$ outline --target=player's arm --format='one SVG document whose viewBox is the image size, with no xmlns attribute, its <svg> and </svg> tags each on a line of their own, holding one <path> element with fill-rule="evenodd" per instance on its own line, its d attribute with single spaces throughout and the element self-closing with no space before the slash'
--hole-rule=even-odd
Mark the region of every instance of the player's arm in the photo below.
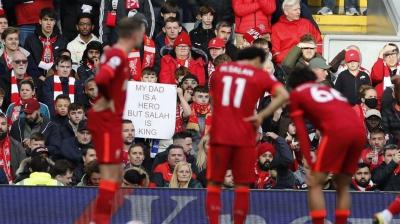
<svg viewBox="0 0 400 224">
<path fill-rule="evenodd" d="M 304 121 L 303 115 L 303 111 L 299 110 L 294 110 L 290 115 L 294 124 L 296 128 L 296 134 L 299 141 L 300 149 L 307 161 L 310 165 L 312 164 L 312 160 L 310 150 L 311 152 L 311 146 L 305 122 Z"/>
<path fill-rule="evenodd" d="M 106 90 L 106 88 L 114 77 L 116 68 L 121 64 L 121 58 L 118 56 L 112 56 L 106 63 L 102 64 L 98 72 L 95 77 L 95 80 L 98 87 L 100 93 L 107 98 L 109 98 L 108 94 L 109 94 Z"/>
</svg>

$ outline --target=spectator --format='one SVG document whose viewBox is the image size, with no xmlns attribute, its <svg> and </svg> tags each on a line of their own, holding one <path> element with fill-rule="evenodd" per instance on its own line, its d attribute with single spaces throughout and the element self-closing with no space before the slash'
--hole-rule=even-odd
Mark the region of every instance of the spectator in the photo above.
<svg viewBox="0 0 400 224">
<path fill-rule="evenodd" d="M 23 144 L 27 144 L 32 134 L 36 132 L 39 132 L 44 135 L 45 139 L 46 147 L 48 148 L 50 156 L 54 156 L 59 152 L 61 140 L 58 126 L 47 118 L 42 116 L 39 111 L 40 105 L 36 99 L 32 98 L 27 100 L 23 105 L 24 111 L 27 117 L 21 118 L 21 117 L 15 122 L 13 124 L 10 131 L 10 134 L 14 139 Z"/>
<path fill-rule="evenodd" d="M 71 103 L 69 96 L 64 94 L 61 94 L 57 96 L 55 100 L 55 115 L 53 119 L 51 120 L 54 122 L 61 127 L 62 127 L 66 126 L 69 120 L 68 119 L 68 109 Z"/>
<path fill-rule="evenodd" d="M 82 61 L 78 62 L 82 65 L 80 65 L 77 70 L 77 74 L 79 78 L 82 82 L 84 82 L 91 77 L 94 77 L 97 71 L 97 67 L 98 67 L 100 62 L 100 58 L 103 52 L 102 45 L 100 42 L 96 41 L 92 41 L 87 44 L 86 48 L 83 52 Z"/>
<path fill-rule="evenodd" d="M 176 1 L 168 0 L 166 1 L 162 0 L 162 4 L 157 7 L 154 1 L 153 3 L 155 14 L 155 15 L 159 15 L 156 20 L 155 31 L 153 35 L 153 38 L 155 38 L 159 35 L 163 33 L 163 30 L 162 30 L 165 25 L 166 20 L 171 17 L 176 18 L 177 18 L 179 22 L 179 13 L 180 9 L 175 2 Z"/>
<path fill-rule="evenodd" d="M 370 166 L 371 171 L 372 171 L 384 161 L 384 148 L 386 143 L 385 134 L 383 130 L 378 128 L 373 130 L 370 133 L 368 142 L 370 147 L 367 148 L 362 151 L 360 161 Z"/>
<path fill-rule="evenodd" d="M 252 44 L 252 46 L 260 48 L 264 50 L 267 56 L 267 60 L 272 60 L 272 55 L 270 51 L 271 51 L 272 45 L 270 41 L 264 38 L 259 38 L 255 40 L 254 40 Z"/>
<path fill-rule="evenodd" d="M 23 47 L 26 39 L 32 34 L 34 34 L 36 26 L 42 17 L 41 18 L 40 14 L 44 8 L 54 8 L 54 0 L 36 0 L 32 2 L 26 1 L 17 1 L 15 5 L 15 12 L 17 21 L 16 21 L 21 31 L 20 36 L 20 42 Z"/>
<path fill-rule="evenodd" d="M 398 69 L 399 63 L 399 49 L 397 45 L 393 43 L 387 43 L 380 52 L 377 60 L 372 67 L 371 76 L 372 85 L 374 86 L 377 92 L 378 96 L 379 103 L 382 99 L 382 95 L 386 88 L 394 86 L 393 85 L 390 79 L 394 76 L 400 74 L 400 70 Z"/>
<path fill-rule="evenodd" d="M 209 91 L 207 87 L 198 86 L 194 89 L 193 100 L 192 104 L 190 105 L 191 109 L 191 113 L 188 120 L 187 129 L 191 129 L 195 130 L 201 134 L 201 136 L 208 134 L 210 128 L 212 116 Z"/>
<path fill-rule="evenodd" d="M 79 122 L 78 128 L 76 134 L 76 136 L 74 137 L 67 138 L 62 140 L 61 151 L 61 157 L 66 159 L 73 163 L 75 166 L 80 163 L 81 163 L 83 154 L 82 153 L 82 149 L 89 146 L 91 144 L 92 140 L 92 136 L 88 129 L 87 128 L 87 120 L 83 120 Z"/>
<path fill-rule="evenodd" d="M 366 85 L 361 85 L 359 89 L 359 94 L 360 103 L 356 104 L 353 108 L 359 116 L 363 123 L 365 119 L 366 112 L 371 109 L 376 109 L 378 105 L 377 96 L 377 94 L 375 90 L 372 86 Z"/>
<path fill-rule="evenodd" d="M 141 79 L 142 82 L 155 83 L 159 82 L 158 81 L 158 77 L 156 72 L 150 68 L 145 68 L 144 70 L 143 68 Z"/>
<path fill-rule="evenodd" d="M 320 32 L 314 26 L 311 22 L 306 19 L 300 17 L 300 0 L 285 0 L 282 5 L 284 15 L 280 17 L 278 22 L 272 26 L 272 32 L 271 37 L 273 49 L 272 50 L 275 62 L 278 64 L 280 64 L 286 56 L 292 47 L 299 43 L 301 37 L 306 34 L 311 34 L 316 42 L 317 46 L 317 52 L 321 54 L 322 52 L 322 40 Z"/>
<path fill-rule="evenodd" d="M 346 0 L 344 1 L 345 7 L 345 14 L 349 16 L 356 16 L 361 15 L 359 11 L 356 9 L 358 0 Z M 336 1 L 332 0 L 324 0 L 323 2 L 323 6 L 317 13 L 317 14 L 322 15 L 332 15 L 333 13 L 332 11 L 334 10 Z"/>
<path fill-rule="evenodd" d="M 70 186 L 72 182 L 73 171 L 73 167 L 71 163 L 67 160 L 57 160 L 50 170 L 50 175 L 51 173 L 52 178 L 63 184 L 65 186 Z"/>
<path fill-rule="evenodd" d="M 319 29 L 317 24 L 313 17 L 313 13 L 309 8 L 307 0 L 301 0 L 300 3 L 300 8 L 301 12 L 300 17 L 304 18 L 308 20 L 314 25 L 316 29 Z M 284 14 L 283 11 L 282 5 L 283 5 L 284 0 L 276 0 L 276 10 L 272 16 L 272 25 L 279 21 L 280 17 Z"/>
<path fill-rule="evenodd" d="M 234 179 L 233 175 L 232 170 L 228 169 L 226 172 L 224 179 L 224 181 L 222 187 L 227 189 L 231 189 L 234 188 L 235 184 L 234 186 Z"/>
<path fill-rule="evenodd" d="M 175 131 L 175 133 L 182 132 L 184 129 L 185 131 L 184 122 L 184 117 L 186 118 L 190 116 L 191 112 L 191 109 L 189 104 L 188 101 L 191 100 L 191 94 L 187 92 L 189 91 L 184 92 L 184 90 L 182 88 L 178 87 L 177 89 L 177 93 L 178 99 L 176 112 Z"/>
<path fill-rule="evenodd" d="M 192 102 L 192 97 L 194 93 L 194 89 L 199 85 L 199 81 L 197 77 L 194 75 L 190 73 L 183 77 L 180 83 L 180 87 L 182 88 L 185 99 L 188 103 L 191 102 Z M 179 70 L 178 68 L 177 70 Z"/>
<path fill-rule="evenodd" d="M 162 57 L 161 62 L 161 68 L 159 76 L 160 80 L 160 83 L 172 84 L 176 83 L 174 75 L 176 68 L 183 66 L 189 69 L 190 72 L 198 78 L 200 85 L 205 85 L 206 83 L 205 77 L 204 62 L 202 58 L 200 57 L 196 59 L 192 57 L 191 51 L 192 47 L 189 35 L 185 32 L 181 32 L 183 33 L 179 34 L 173 45 L 175 51 L 170 55 L 166 55 Z"/>
<path fill-rule="evenodd" d="M 113 45 L 117 40 L 117 35 L 116 26 L 122 18 L 127 16 L 132 18 L 135 14 L 140 13 L 144 15 L 146 19 L 146 22 L 148 25 L 146 29 L 146 33 L 149 37 L 153 36 L 155 25 L 155 17 L 154 10 L 152 5 L 151 0 L 140 0 L 136 1 L 122 0 L 112 0 L 110 1 L 102 0 L 102 5 L 100 9 L 100 27 L 99 31 L 101 40 L 105 45 Z"/>
<path fill-rule="evenodd" d="M 33 151 L 35 151 L 36 150 L 36 154 L 38 152 L 36 149 L 41 148 L 45 148 L 45 138 L 41 133 L 37 132 L 32 134 L 28 142 L 25 146 L 27 155 L 32 156 Z M 47 149 L 47 154 L 45 155 L 48 155 L 48 151 Z"/>
<path fill-rule="evenodd" d="M 133 188 L 135 188 L 148 187 L 150 182 L 149 177 L 145 170 L 141 169 L 143 168 L 136 167 L 132 167 L 124 171 L 122 185 L 122 187 Z"/>
<path fill-rule="evenodd" d="M 165 20 L 165 23 L 162 29 L 163 32 L 157 35 L 155 39 L 156 45 L 156 52 L 158 52 L 161 56 L 161 51 L 165 48 L 171 48 L 174 46 L 174 42 L 182 30 L 182 27 L 178 19 L 174 17 L 170 17 Z"/>
<path fill-rule="evenodd" d="M 91 15 L 87 13 L 83 13 L 78 16 L 78 18 L 76 22 L 76 28 L 79 34 L 78 35 L 75 39 L 68 43 L 67 48 L 71 53 L 72 65 L 73 69 L 76 71 L 82 59 L 83 54 L 88 44 L 92 41 L 98 41 L 98 39 L 93 33 L 94 27 L 93 20 Z"/>
<path fill-rule="evenodd" d="M 243 44 L 243 35 L 249 30 L 255 27 L 258 27 L 266 32 L 264 36 L 266 39 L 270 39 L 271 27 L 271 17 L 274 12 L 276 8 L 276 2 L 273 0 L 260 0 L 256 1 L 240 0 L 233 0 L 232 5 L 235 16 L 235 20 L 236 28 L 235 26 L 236 40 L 236 44 L 240 49 Z"/>
<path fill-rule="evenodd" d="M 313 71 L 317 78 L 315 82 L 322 83 L 326 81 L 327 81 L 326 78 L 328 75 L 328 71 L 330 68 L 330 67 L 323 58 L 316 57 L 309 61 L 309 68 Z"/>
<path fill-rule="evenodd" d="M 346 50 L 345 61 L 348 69 L 340 73 L 335 83 L 335 88 L 344 95 L 353 106 L 359 102 L 358 94 L 359 90 L 362 85 L 370 85 L 371 83 L 370 79 L 368 74 L 360 70 L 360 56 L 358 51 L 354 50 Z"/>
<path fill-rule="evenodd" d="M 3 14 L 0 14 L 0 40 L 3 40 L 1 41 L 0 42 L 0 52 L 4 51 L 4 45 L 2 41 L 4 41 L 1 36 L 5 29 L 8 28 L 8 21 L 7 17 Z"/>
<path fill-rule="evenodd" d="M 364 192 L 367 191 L 373 191 L 375 188 L 375 186 L 371 179 L 371 172 L 368 165 L 363 163 L 359 163 L 358 166 L 358 168 L 354 175 L 352 179 L 352 182 L 350 188 L 351 190 Z"/>
<path fill-rule="evenodd" d="M 395 144 L 392 148 L 385 148 L 384 155 L 384 162 L 378 166 L 375 170 L 372 171 L 372 181 L 376 184 L 378 189 L 384 191 L 400 191 L 400 171 L 399 167 L 400 157 L 400 153 Z"/>
<path fill-rule="evenodd" d="M 225 54 L 222 54 L 218 56 L 213 60 L 213 64 L 214 68 L 215 68 L 222 64 L 227 62 L 231 62 L 232 60 L 232 59 L 228 54 L 224 53 Z M 212 74 L 209 74 L 208 80 L 211 80 L 211 78 L 214 73 L 210 73 Z M 208 85 L 209 89 L 211 88 L 211 84 L 209 81 Z"/>
<path fill-rule="evenodd" d="M 129 161 L 129 151 L 132 145 L 133 143 L 134 145 L 135 135 L 135 128 L 133 122 L 130 120 L 126 120 L 126 119 L 122 121 L 122 129 L 123 147 L 123 151 L 122 160 L 123 164 L 127 165 Z"/>
<path fill-rule="evenodd" d="M 84 83 L 84 93 L 82 97 L 78 98 L 78 102 L 83 106 L 84 111 L 89 111 L 94 104 L 98 96 L 98 88 L 94 79 L 94 77 L 89 77 L 91 78 L 86 79 Z"/>
<path fill-rule="evenodd" d="M 207 76 L 210 77 L 211 73 L 213 73 L 215 71 L 214 60 L 220 55 L 224 54 L 225 52 L 225 43 L 223 39 L 219 38 L 214 38 L 210 40 L 208 44 L 208 51 L 210 56 L 211 56 L 207 66 Z"/>
<path fill-rule="evenodd" d="M 56 180 L 51 178 L 51 176 L 49 172 L 50 170 L 50 165 L 46 158 L 45 158 L 41 156 L 34 156 L 31 161 L 30 164 L 30 169 L 31 173 L 28 178 L 25 179 L 15 184 L 17 185 L 32 186 L 44 186 L 42 185 L 49 186 L 62 186 L 63 184 Z"/>
<path fill-rule="evenodd" d="M 221 21 L 216 25 L 215 34 L 217 35 L 215 36 L 224 40 L 226 49 L 226 53 L 233 59 L 236 59 L 238 50 L 236 46 L 230 42 L 230 41 L 232 34 L 232 24 L 226 21 Z"/>
<path fill-rule="evenodd" d="M 74 102 L 80 95 L 83 91 L 81 82 L 72 77 L 71 78 L 72 63 L 71 59 L 67 56 L 60 56 L 57 62 L 55 75 L 47 78 L 46 79 L 43 85 L 43 102 L 49 107 L 50 111 L 51 117 L 55 117 L 54 101 L 58 95 L 63 94 L 69 95 L 71 102 Z"/>
<path fill-rule="evenodd" d="M 168 156 L 167 162 L 164 162 L 156 166 L 153 171 L 153 176 L 152 174 L 151 180 L 152 184 L 150 186 L 164 187 L 168 183 L 170 182 L 173 174 L 173 169 L 174 171 L 175 167 L 179 162 L 186 161 L 184 150 L 182 146 L 175 145 L 171 145 L 167 148 L 166 152 Z"/>
<path fill-rule="evenodd" d="M 92 161 L 87 163 L 84 169 L 85 171 L 85 173 L 82 178 L 81 182 L 79 182 L 77 186 L 99 186 L 100 178 L 101 178 L 100 173 L 99 165 L 96 159 Z"/>
<path fill-rule="evenodd" d="M 94 145 L 89 145 L 83 148 L 82 151 L 82 158 L 83 164 L 82 162 L 77 164 L 77 166 L 75 167 L 72 179 L 72 185 L 77 185 L 81 180 L 84 174 L 84 169 L 87 165 L 89 163 L 97 159 L 96 151 L 93 146 Z"/>
<path fill-rule="evenodd" d="M 40 20 L 38 20 L 40 24 L 36 29 L 34 34 L 29 36 L 25 41 L 24 48 L 29 51 L 32 55 L 34 62 L 34 64 L 40 68 L 38 78 L 44 83 L 47 71 L 51 69 L 54 63 L 56 54 L 58 56 L 61 49 L 66 49 L 67 42 L 62 35 L 61 36 L 56 28 L 55 30 L 56 18 L 56 14 L 54 10 L 49 8 L 45 8 L 40 11 Z M 40 84 L 38 87 L 40 88 Z"/>
<path fill-rule="evenodd" d="M 396 142 L 399 142 L 400 138 L 400 119 L 399 121 L 398 117 L 400 114 L 400 84 L 396 84 L 394 87 L 393 92 L 395 99 L 391 107 L 387 108 L 383 108 L 382 113 L 382 124 L 383 128 L 385 131 L 385 133 L 389 134 L 393 137 Z"/>
<path fill-rule="evenodd" d="M 368 133 L 368 136 L 372 130 L 379 128 L 381 129 L 382 127 L 382 119 L 381 114 L 378 110 L 374 109 L 371 109 L 367 111 L 365 117 L 365 122 Z"/>
<path fill-rule="evenodd" d="M 148 173 L 150 173 L 151 167 L 148 167 L 146 163 L 147 162 L 149 161 L 150 157 L 149 151 L 147 147 L 143 144 L 139 143 L 131 145 L 131 146 L 129 150 L 129 154 L 128 156 L 129 160 L 125 167 L 125 169 L 136 167 L 140 168 L 144 170 Z"/>
<path fill-rule="evenodd" d="M 199 8 L 198 15 L 199 15 L 201 24 L 196 28 L 191 31 L 189 33 L 192 45 L 195 47 L 207 52 L 207 44 L 208 46 L 210 40 L 215 37 L 215 33 L 213 27 L 213 23 L 215 14 L 215 10 L 211 7 L 206 5 L 207 6 L 202 6 Z"/>
<path fill-rule="evenodd" d="M 180 161 L 182 162 L 177 163 L 174 169 L 171 179 L 169 183 L 166 183 L 165 187 L 174 188 L 203 188 L 201 184 L 196 180 L 191 177 L 193 173 L 191 169 L 191 165 L 184 161 Z"/>
<path fill-rule="evenodd" d="M 315 40 L 311 34 L 305 34 L 300 38 L 300 42 L 291 49 L 284 59 L 282 63 L 282 66 L 284 66 L 290 69 L 294 69 L 296 67 L 300 66 L 306 67 L 309 65 L 309 61 L 315 57 L 323 57 L 319 55 L 318 55 L 316 51 L 317 46 Z"/>
<path fill-rule="evenodd" d="M 71 138 L 71 137 L 75 137 L 77 133 L 78 125 L 85 117 L 85 112 L 83 106 L 79 104 L 75 103 L 71 103 L 68 108 L 68 121 L 65 123 L 61 124 L 60 129 L 62 139 Z"/>
<path fill-rule="evenodd" d="M 215 10 L 215 14 L 214 21 L 218 22 L 221 21 L 228 21 L 229 23 L 233 23 L 235 18 L 234 17 L 231 0 L 222 0 L 218 1 L 210 0 L 202 0 L 203 4 L 203 5 L 207 5 L 211 7 Z"/>
<path fill-rule="evenodd" d="M 21 161 L 21 162 L 17 171 L 16 172 L 16 178 L 14 179 L 14 183 L 16 183 L 24 179 L 28 178 L 31 173 L 30 169 L 29 168 L 32 158 L 36 156 L 40 156 L 46 159 L 50 165 L 54 165 L 54 163 L 49 157 L 48 149 L 44 146 L 44 142 L 43 140 L 43 145 L 41 142 L 40 145 L 42 146 L 35 147 L 37 148 L 32 148 L 29 152 L 30 157 L 28 157 Z M 32 135 L 41 134 L 39 133 L 35 133 Z"/>
</svg>

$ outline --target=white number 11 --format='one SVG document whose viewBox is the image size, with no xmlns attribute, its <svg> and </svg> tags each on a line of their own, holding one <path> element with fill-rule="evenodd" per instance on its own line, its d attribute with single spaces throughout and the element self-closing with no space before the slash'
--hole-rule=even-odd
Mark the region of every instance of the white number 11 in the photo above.
<svg viewBox="0 0 400 224">
<path fill-rule="evenodd" d="M 233 106 L 236 108 L 240 108 L 244 91 L 246 82 L 247 81 L 243 78 L 238 78 L 234 80 L 237 87 L 234 95 Z M 222 101 L 222 105 L 225 106 L 229 106 L 230 104 L 230 96 L 233 78 L 232 76 L 224 76 L 222 80 L 224 84 Z"/>
</svg>

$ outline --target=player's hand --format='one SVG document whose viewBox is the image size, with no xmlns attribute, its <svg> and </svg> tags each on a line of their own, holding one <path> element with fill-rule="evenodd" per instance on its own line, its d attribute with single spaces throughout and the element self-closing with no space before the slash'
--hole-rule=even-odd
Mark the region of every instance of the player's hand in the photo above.
<svg viewBox="0 0 400 224">
<path fill-rule="evenodd" d="M 398 152 L 393 156 L 393 160 L 395 163 L 399 163 L 400 161 L 400 152 Z"/>
<path fill-rule="evenodd" d="M 252 123 L 255 130 L 259 130 L 257 129 L 261 126 L 263 119 L 257 114 L 258 115 L 254 115 L 250 117 L 244 118 L 245 123 L 246 122 L 248 122 Z"/>
<path fill-rule="evenodd" d="M 265 135 L 268 137 L 270 137 L 275 140 L 279 137 L 278 135 L 272 132 L 267 132 Z"/>
</svg>

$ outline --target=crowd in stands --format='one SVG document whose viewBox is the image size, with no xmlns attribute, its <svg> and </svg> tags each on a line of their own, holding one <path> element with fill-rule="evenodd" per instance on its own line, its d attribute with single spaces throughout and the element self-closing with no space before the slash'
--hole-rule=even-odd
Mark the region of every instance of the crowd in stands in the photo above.
<svg viewBox="0 0 400 224">
<path fill-rule="evenodd" d="M 329 79 L 322 84 L 333 86 L 345 96 L 365 125 L 365 133 L 368 138 L 360 160 L 359 168 L 354 176 L 351 188 L 357 191 L 385 190 L 395 191 L 400 190 L 400 153 L 400 102 L 399 49 L 397 45 L 389 43 L 383 47 L 379 55 L 367 55 L 377 59 L 372 68 L 363 68 L 361 51 L 355 44 L 343 49 L 329 64 L 322 56 L 322 36 L 304 0 L 204 0 L 200 1 L 120 0 L 84 0 L 76 1 L 42 0 L 29 1 L 0 0 L 0 107 L 0 184 L 33 185 L 95 186 L 99 184 L 100 174 L 91 134 L 87 128 L 86 112 L 90 109 L 98 94 L 97 86 L 94 80 L 103 52 L 117 40 L 115 27 L 119 20 L 126 16 L 136 16 L 147 21 L 147 27 L 142 46 L 128 54 L 130 80 L 177 85 L 177 105 L 175 134 L 171 140 L 145 139 L 135 138 L 135 125 L 129 120 L 123 120 L 123 177 L 123 187 L 202 188 L 206 186 L 208 137 L 212 116 L 225 116 L 221 114 L 213 114 L 210 106 L 209 81 L 216 67 L 222 63 L 235 60 L 238 49 L 255 46 L 263 49 L 268 59 L 263 67 L 285 85 L 289 73 L 300 67 L 307 67 L 315 73 L 329 73 Z M 258 157 L 254 167 L 254 189 L 307 189 L 306 176 L 309 167 L 304 163 L 296 135 L 296 130 L 285 107 L 280 109 L 264 122 L 259 130 L 257 151 Z M 310 124 L 308 128 L 310 140 L 314 150 L 318 148 L 321 133 Z M 255 109 L 260 110 L 270 103 L 271 95 L 266 92 Z M 225 178 L 224 187 L 233 188 L 234 178 L 229 170 Z M 326 189 L 335 189 L 330 177 L 326 181 Z M 193 22 L 194 28 L 182 25 Z"/>
</svg>

